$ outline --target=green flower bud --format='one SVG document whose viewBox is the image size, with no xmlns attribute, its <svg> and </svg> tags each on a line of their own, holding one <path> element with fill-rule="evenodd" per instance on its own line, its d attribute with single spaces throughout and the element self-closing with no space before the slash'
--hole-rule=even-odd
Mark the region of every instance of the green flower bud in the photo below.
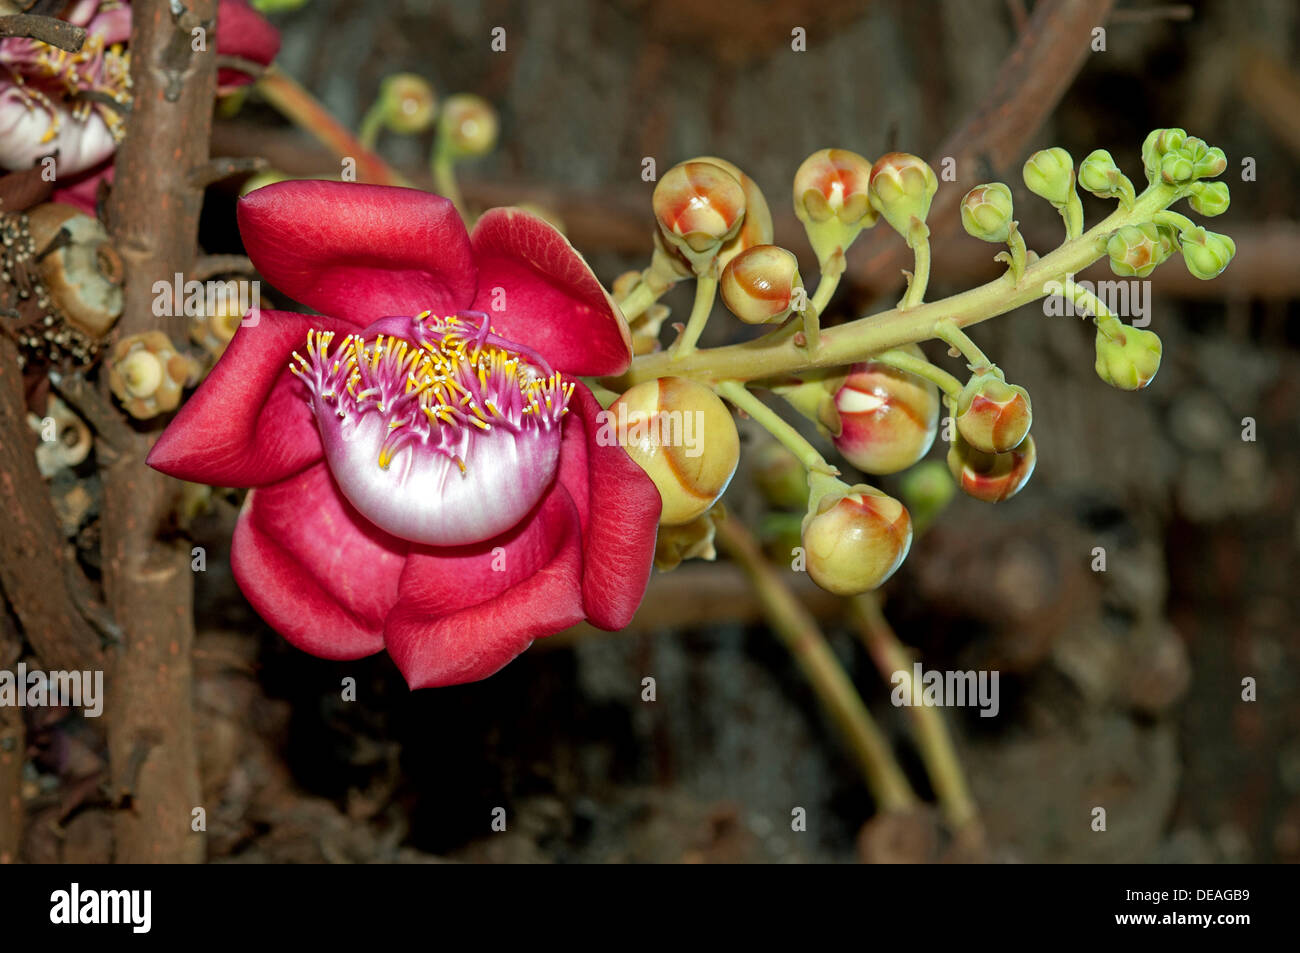
<svg viewBox="0 0 1300 953">
<path fill-rule="evenodd" d="M 1195 173 L 1193 163 L 1187 155 L 1180 151 L 1166 154 L 1160 159 L 1160 177 L 1166 184 L 1178 185 L 1193 181 Z"/>
<path fill-rule="evenodd" d="M 1160 338 L 1152 331 L 1125 326 L 1111 339 L 1099 330 L 1096 339 L 1096 372 L 1103 381 L 1121 390 L 1133 391 L 1145 388 L 1155 377 L 1160 365 L 1162 350 Z"/>
<path fill-rule="evenodd" d="M 1155 268 L 1169 257 L 1175 247 L 1171 229 L 1165 229 L 1152 223 L 1146 223 L 1139 225 L 1126 225 L 1118 229 L 1108 240 L 1106 248 L 1113 273 L 1122 277 L 1147 277 Z"/>
<path fill-rule="evenodd" d="M 471 157 L 486 154 L 495 144 L 498 132 L 498 120 L 495 110 L 484 98 L 471 94 L 456 94 L 446 99 L 439 118 L 440 135 L 444 138 L 444 145 L 454 157 Z"/>
<path fill-rule="evenodd" d="M 1196 277 L 1205 280 L 1212 279 L 1222 272 L 1235 255 L 1235 243 L 1230 237 L 1209 231 L 1200 226 L 1184 231 L 1180 236 L 1183 256 L 1189 272 Z"/>
<path fill-rule="evenodd" d="M 1214 217 L 1223 213 L 1228 209 L 1230 202 L 1230 195 L 1228 185 L 1223 182 L 1194 182 L 1191 187 L 1191 194 L 1189 198 L 1189 204 L 1194 211 L 1206 217 Z"/>
<path fill-rule="evenodd" d="M 953 498 L 957 488 L 944 463 L 937 460 L 922 461 L 903 475 L 901 485 L 901 496 L 912 517 L 916 533 L 920 533 L 946 508 Z"/>
<path fill-rule="evenodd" d="M 1187 138 L 1185 131 L 1177 128 L 1153 130 L 1147 137 L 1142 148 L 1142 155 L 1147 179 L 1154 184 L 1160 176 L 1162 159 L 1166 154 L 1180 149 Z"/>
<path fill-rule="evenodd" d="M 999 371 L 987 370 L 971 377 L 958 399 L 956 410 L 956 426 L 963 439 L 976 449 L 986 453 L 1004 453 L 1018 447 L 1028 434 L 1032 420 L 1032 410 L 1029 395 L 1023 387 L 1007 384 Z"/>
<path fill-rule="evenodd" d="M 1059 146 L 1033 153 L 1026 162 L 1023 169 L 1024 182 L 1030 190 L 1059 208 L 1066 204 L 1074 187 L 1073 160 L 1067 151 Z"/>
<path fill-rule="evenodd" d="M 428 129 L 433 122 L 437 112 L 437 101 L 433 87 L 421 76 L 411 73 L 398 73 L 385 78 L 380 86 L 379 101 L 383 110 L 384 123 L 390 131 L 405 135 L 414 135 Z"/>
<path fill-rule="evenodd" d="M 756 456 L 754 471 L 755 482 L 766 501 L 773 506 L 797 509 L 806 505 L 809 489 L 806 469 L 794 455 L 782 445 L 774 441 L 768 441 L 761 446 Z"/>
<path fill-rule="evenodd" d="M 1215 147 L 1210 147 L 1204 154 L 1194 159 L 1194 171 L 1197 178 L 1212 178 L 1222 173 L 1227 167 L 1226 157 L 1222 149 Z"/>
<path fill-rule="evenodd" d="M 913 536 L 910 514 L 899 501 L 868 485 L 858 485 L 824 495 L 804 520 L 802 536 L 809 574 L 821 588 L 840 595 L 853 595 L 875 589 L 892 576 L 909 551 Z"/>
<path fill-rule="evenodd" d="M 938 187 L 938 180 L 932 168 L 920 158 L 912 154 L 894 152 L 884 155 L 873 165 L 870 177 L 869 193 L 871 206 L 884 217 L 895 230 L 905 237 L 911 233 L 914 221 L 925 222 Z"/>
<path fill-rule="evenodd" d="M 960 213 L 963 226 L 970 235 L 986 242 L 1002 243 L 1008 240 L 1012 223 L 1013 201 L 1009 186 L 996 182 L 977 186 L 969 191 L 962 200 Z"/>
<path fill-rule="evenodd" d="M 1078 182 L 1086 191 L 1103 198 L 1117 194 L 1119 178 L 1123 174 L 1108 151 L 1099 149 L 1089 154 L 1080 165 L 1078 175 Z"/>
<path fill-rule="evenodd" d="M 1027 482 L 1036 466 L 1036 447 L 1032 436 L 1027 436 L 1016 449 L 1003 453 L 991 454 L 977 450 L 958 435 L 951 445 L 947 458 L 948 468 L 961 490 L 968 495 L 986 502 L 997 503 L 1014 496 Z"/>
</svg>

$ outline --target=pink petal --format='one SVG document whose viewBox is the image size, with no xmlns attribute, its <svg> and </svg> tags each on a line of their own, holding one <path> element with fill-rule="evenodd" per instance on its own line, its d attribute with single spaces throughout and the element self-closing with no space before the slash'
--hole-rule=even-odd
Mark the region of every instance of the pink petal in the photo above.
<svg viewBox="0 0 1300 953">
<path fill-rule="evenodd" d="M 274 59 L 280 48 L 280 36 L 278 30 L 242 0 L 220 0 L 218 8 L 216 47 L 219 54 L 234 56 L 266 65 Z M 252 77 L 235 69 L 221 68 L 218 74 L 218 85 L 223 91 L 252 81 Z"/>
<path fill-rule="evenodd" d="M 284 293 L 310 307 L 363 326 L 389 315 L 414 315 L 426 310 L 449 315 L 466 308 L 473 297 L 476 277 L 468 236 L 453 205 L 444 198 L 414 189 L 311 180 L 283 182 L 257 189 L 241 199 L 236 210 L 240 229 L 249 256 L 265 278 Z"/>
<path fill-rule="evenodd" d="M 385 632 L 386 647 L 412 689 L 459 684 L 489 677 L 527 648 L 535 638 L 550 635 L 583 619 L 581 592 L 582 559 L 577 516 L 572 502 L 561 486 L 554 486 L 526 522 L 502 537 L 472 546 L 452 548 L 413 547 L 402 576 L 399 603 L 389 617 Z"/>
<path fill-rule="evenodd" d="M 323 458 L 323 449 L 304 387 L 288 370 L 293 350 L 304 348 L 308 329 L 331 330 L 344 334 L 357 329 L 328 317 L 276 311 L 262 311 L 257 325 L 240 326 L 215 367 L 161 435 L 145 462 L 153 468 L 183 480 L 222 486 L 259 486 L 279 482 Z"/>
<path fill-rule="evenodd" d="M 474 309 L 488 313 L 499 335 L 539 351 L 557 369 L 571 374 L 608 375 L 625 371 L 632 355 L 630 332 L 619 310 L 576 249 L 557 231 L 544 221 L 519 209 L 499 208 L 487 211 L 477 223 L 471 238 L 479 273 Z"/>
<path fill-rule="evenodd" d="M 106 182 L 111 185 L 114 178 L 114 167 L 110 161 L 78 175 L 65 182 L 60 179 L 60 186 L 54 189 L 50 201 L 72 205 L 91 217 L 97 216 L 97 205 L 100 182 Z"/>
<path fill-rule="evenodd" d="M 596 626 L 614 631 L 627 625 L 641 602 L 652 566 L 662 499 L 652 481 L 619 445 L 602 445 L 598 440 L 600 404 L 583 384 L 577 383 L 565 421 L 558 479 L 574 500 L 581 518 L 583 543 L 583 597 L 586 617 Z"/>
<path fill-rule="evenodd" d="M 408 544 L 374 528 L 347 503 L 335 485 L 326 465 L 322 462 L 291 479 L 252 491 L 241 513 L 232 543 L 231 564 L 237 583 L 257 612 L 297 648 L 326 659 L 354 659 L 383 649 L 383 621 L 396 601 Z"/>
</svg>

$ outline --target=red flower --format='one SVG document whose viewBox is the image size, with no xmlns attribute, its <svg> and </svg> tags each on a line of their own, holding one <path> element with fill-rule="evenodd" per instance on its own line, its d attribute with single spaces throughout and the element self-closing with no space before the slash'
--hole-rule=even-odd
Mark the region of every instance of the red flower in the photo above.
<svg viewBox="0 0 1300 953">
<path fill-rule="evenodd" d="M 237 216 L 248 253 L 262 274 L 283 293 L 329 316 L 267 311 L 237 331 L 222 359 L 158 441 L 147 462 L 167 474 L 200 483 L 253 487 L 237 525 L 232 552 L 233 574 L 255 609 L 296 646 L 321 657 L 350 660 L 387 648 L 413 689 L 472 681 L 493 674 L 532 642 L 584 619 L 609 630 L 626 626 L 642 597 L 652 561 L 660 502 L 652 482 L 620 447 L 597 442 L 599 404 L 574 374 L 618 374 L 631 359 L 630 337 L 623 319 L 587 265 L 556 230 L 520 210 L 494 209 L 468 235 L 451 204 L 440 196 L 399 188 L 303 180 L 268 186 L 241 199 Z"/>
</svg>

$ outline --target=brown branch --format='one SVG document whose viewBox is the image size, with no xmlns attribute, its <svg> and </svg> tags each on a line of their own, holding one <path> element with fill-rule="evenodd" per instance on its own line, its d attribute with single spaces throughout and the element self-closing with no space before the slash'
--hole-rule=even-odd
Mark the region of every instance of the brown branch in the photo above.
<svg viewBox="0 0 1300 953">
<path fill-rule="evenodd" d="M 1027 143 L 1054 109 L 1089 56 L 1091 31 L 1105 24 L 1115 0 L 1062 0 L 1037 5 L 1026 30 L 1004 63 L 988 96 L 978 109 L 931 154 L 936 157 L 953 158 L 965 189 L 950 183 L 937 193 L 928 220 L 935 243 L 960 232 L 959 204 L 966 190 L 986 179 L 986 173 L 1005 174 L 1020 160 Z M 882 225 L 861 239 L 850 258 L 849 278 L 879 294 L 902 284 L 901 269 L 911 267 L 911 252 L 893 231 Z"/>
<path fill-rule="evenodd" d="M 69 52 L 81 51 L 86 38 L 86 31 L 82 28 L 65 21 L 52 17 L 24 14 L 16 14 L 7 16 L 0 16 L 0 38 L 24 37 L 34 39 Z"/>
<path fill-rule="evenodd" d="M 14 706 L 0 707 L 0 865 L 18 862 L 22 843 L 25 814 L 22 793 L 23 775 L 26 747 L 24 713 L 22 709 Z M 22 653 L 22 640 L 20 634 L 10 625 L 8 617 L 0 616 L 0 670 L 13 669 Z M 4 606 L 0 603 L 0 614 Z"/>
<path fill-rule="evenodd" d="M 187 545 L 168 536 L 175 485 L 143 464 L 153 437 L 136 432 L 126 453 L 104 471 L 103 553 L 105 591 L 111 610 L 124 628 L 124 643 L 116 656 L 107 711 L 111 790 L 131 795 L 114 817 L 115 857 L 119 862 L 195 862 L 203 859 L 203 837 L 190 829 L 190 812 L 200 798 L 192 700 L 193 582 Z M 125 141 L 118 153 L 107 218 L 126 273 L 120 334 L 162 329 L 179 341 L 185 332 L 185 316 L 157 318 L 152 311 L 153 283 L 189 271 L 194 262 L 202 191 L 191 182 L 192 171 L 206 164 L 216 77 L 216 56 L 192 52 L 187 28 L 196 23 L 211 27 L 217 0 L 188 0 L 188 9 L 174 20 L 167 0 L 137 0 L 132 5 L 132 72 L 134 99 Z"/>
<path fill-rule="evenodd" d="M 193 170 L 190 176 L 190 183 L 194 188 L 203 189 L 212 184 L 235 176 L 254 173 L 267 168 L 268 164 L 264 158 L 258 157 L 237 158 L 224 157 L 212 159 Z"/>
<path fill-rule="evenodd" d="M 17 368 L 17 346 L 7 337 L 0 334 L 0 511 L 6 514 L 6 529 L 0 533 L 0 584 L 30 644 L 44 665 L 52 669 L 75 670 L 100 668 L 103 663 L 99 637 L 80 614 L 65 584 L 64 543 L 45 483 L 36 467 L 33 436 L 27 425 L 22 377 Z"/>
</svg>

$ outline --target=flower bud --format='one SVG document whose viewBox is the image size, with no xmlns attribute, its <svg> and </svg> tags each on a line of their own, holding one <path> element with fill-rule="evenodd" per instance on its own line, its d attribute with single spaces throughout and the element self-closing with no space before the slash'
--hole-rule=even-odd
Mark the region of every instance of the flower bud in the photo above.
<svg viewBox="0 0 1300 953">
<path fill-rule="evenodd" d="M 685 525 L 703 514 L 721 497 L 736 470 L 739 454 L 739 439 L 731 412 L 709 388 L 688 379 L 669 377 L 637 384 L 616 400 L 606 412 L 600 439 L 605 441 L 608 430 L 616 429 L 617 440 L 652 479 L 660 493 L 663 504 L 660 521 L 664 525 Z"/>
<path fill-rule="evenodd" d="M 889 579 L 906 557 L 912 541 L 911 520 L 907 510 L 900 502 L 871 486 L 857 485 L 825 495 L 804 520 L 802 538 L 809 574 L 820 587 L 838 595 L 854 595 L 875 589 Z"/>
<path fill-rule="evenodd" d="M 972 447 L 958 435 L 951 445 L 947 458 L 948 468 L 960 489 L 968 495 L 986 502 L 997 503 L 1014 496 L 1026 484 L 1036 465 L 1036 447 L 1032 436 L 1027 436 L 1018 447 L 1005 453 L 989 454 Z"/>
<path fill-rule="evenodd" d="M 823 149 L 810 155 L 799 167 L 794 177 L 793 197 L 796 216 L 802 223 L 819 262 L 823 265 L 845 252 L 863 229 L 874 225 L 878 217 L 870 202 L 868 191 L 872 164 L 859 154 L 844 149 Z"/>
<path fill-rule="evenodd" d="M 786 249 L 771 244 L 755 246 L 743 252 L 729 262 L 723 271 L 720 283 L 720 290 L 724 303 L 735 316 L 749 324 L 775 323 L 784 320 L 791 312 L 796 302 L 796 292 L 803 287 L 795 255 Z"/>
<path fill-rule="evenodd" d="M 723 268 L 738 255 L 748 249 L 760 245 L 771 244 L 774 238 L 774 229 L 768 203 L 757 183 L 731 162 L 717 157 L 706 156 L 693 160 L 714 165 L 729 173 L 740 184 L 745 197 L 745 207 L 744 220 L 738 233 L 724 244 L 718 255 L 718 268 Z"/>
<path fill-rule="evenodd" d="M 1181 149 L 1187 137 L 1184 130 L 1175 128 L 1153 130 L 1145 139 L 1142 149 L 1142 155 L 1147 179 L 1153 183 L 1160 177 L 1162 159 L 1167 154 Z"/>
<path fill-rule="evenodd" d="M 1109 152 L 1105 150 L 1098 149 L 1089 154 L 1080 165 L 1078 173 L 1078 182 L 1085 190 L 1101 198 L 1109 197 L 1118 193 L 1118 184 L 1122 173 Z"/>
<path fill-rule="evenodd" d="M 490 151 L 495 144 L 498 133 L 498 120 L 495 110 L 485 99 L 472 94 L 454 94 L 446 100 L 439 116 L 439 129 L 444 145 L 454 158 L 481 156 Z"/>
<path fill-rule="evenodd" d="M 715 164 L 693 161 L 676 165 L 661 177 L 653 193 L 653 209 L 662 234 L 668 245 L 685 255 L 698 272 L 719 253 L 723 245 L 739 233 L 745 217 L 746 203 L 743 188 L 735 177 Z"/>
<path fill-rule="evenodd" d="M 1189 206 L 1199 214 L 1208 217 L 1214 217 L 1220 215 L 1228 209 L 1230 202 L 1230 195 L 1228 185 L 1222 182 L 1198 182 L 1191 184 L 1191 194 L 1189 198 Z"/>
<path fill-rule="evenodd" d="M 772 506 L 796 509 L 806 505 L 809 491 L 807 472 L 802 463 L 784 446 L 774 441 L 767 441 L 758 449 L 753 473 L 755 481 L 765 500 Z"/>
<path fill-rule="evenodd" d="M 1030 190 L 1059 208 L 1068 202 L 1074 186 L 1073 159 L 1064 148 L 1054 147 L 1031 154 L 1022 169 L 1024 182 Z"/>
<path fill-rule="evenodd" d="M 716 523 L 726 517 L 720 505 L 683 525 L 661 525 L 658 530 L 654 560 L 655 568 L 662 572 L 672 571 L 685 560 L 696 559 L 711 561 L 716 559 L 715 539 Z"/>
<path fill-rule="evenodd" d="M 1152 223 L 1145 223 L 1140 225 L 1126 225 L 1119 228 L 1109 239 L 1106 246 L 1112 270 L 1118 276 L 1145 278 L 1160 264 L 1169 257 L 1173 249 L 1172 232 Z"/>
<path fill-rule="evenodd" d="M 978 185 L 969 191 L 962 200 L 960 213 L 963 226 L 968 234 L 986 242 L 1001 243 L 1008 241 L 1012 222 L 1013 204 L 1010 188 L 1001 182 Z"/>
<path fill-rule="evenodd" d="M 934 383 L 881 363 L 870 361 L 854 365 L 845 381 L 835 393 L 835 406 L 839 414 L 840 431 L 833 441 L 845 459 L 864 472 L 879 475 L 894 473 L 912 466 L 931 448 L 937 432 L 940 404 L 938 389 Z M 926 357 L 916 344 L 904 349 L 922 361 Z"/>
<path fill-rule="evenodd" d="M 413 73 L 398 73 L 386 77 L 381 84 L 379 98 L 384 124 L 390 131 L 405 135 L 419 134 L 431 126 L 437 113 L 437 100 L 433 87 L 422 77 Z"/>
<path fill-rule="evenodd" d="M 924 222 L 928 215 L 932 200 L 937 191 L 938 183 L 935 173 L 925 161 L 914 155 L 895 152 L 880 157 L 871 169 L 869 194 L 872 207 L 884 217 L 895 230 L 906 237 L 911 233 L 913 221 Z"/>
<path fill-rule="evenodd" d="M 178 353 L 168 336 L 159 330 L 126 336 L 117 342 L 107 362 L 110 388 L 130 415 L 139 419 L 148 419 L 176 408 L 179 403 L 183 387 L 193 371 L 191 361 Z"/>
<path fill-rule="evenodd" d="M 1006 384 L 1000 372 L 990 370 L 972 376 L 958 398 L 956 410 L 956 426 L 963 439 L 976 449 L 986 453 L 1004 453 L 1017 447 L 1027 436 L 1032 420 L 1032 411 L 1029 395 L 1023 387 Z"/>
<path fill-rule="evenodd" d="M 912 517 L 916 533 L 922 533 L 949 504 L 956 493 L 956 486 L 943 461 L 930 460 L 919 463 L 902 476 L 901 495 Z"/>
<path fill-rule="evenodd" d="M 1155 377 L 1159 368 L 1162 354 L 1162 344 L 1160 339 L 1153 331 L 1125 326 L 1112 338 L 1099 330 L 1096 339 L 1096 372 L 1103 381 L 1121 390 L 1133 391 L 1145 388 Z"/>
<path fill-rule="evenodd" d="M 1226 157 L 1222 149 L 1215 147 L 1208 147 L 1203 154 L 1193 157 L 1194 171 L 1197 178 L 1212 178 L 1222 173 L 1227 167 Z"/>
<path fill-rule="evenodd" d="M 1194 167 L 1190 158 L 1182 151 L 1168 153 L 1162 157 L 1160 163 L 1160 177 L 1166 184 L 1179 185 L 1192 181 L 1194 177 Z"/>
<path fill-rule="evenodd" d="M 1180 236 L 1183 256 L 1189 272 L 1196 277 L 1205 280 L 1212 279 L 1222 272 L 1235 255 L 1235 242 L 1230 237 L 1209 231 L 1200 226 L 1183 232 Z"/>
</svg>

